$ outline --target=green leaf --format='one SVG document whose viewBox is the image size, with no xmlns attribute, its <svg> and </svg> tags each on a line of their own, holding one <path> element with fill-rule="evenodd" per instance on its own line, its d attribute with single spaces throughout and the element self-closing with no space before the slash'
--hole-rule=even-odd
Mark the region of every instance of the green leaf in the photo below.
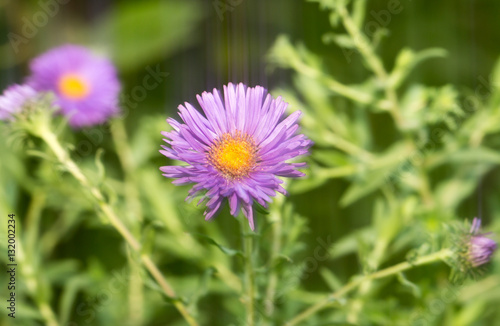
<svg viewBox="0 0 500 326">
<path fill-rule="evenodd" d="M 373 229 L 365 228 L 345 236 L 336 241 L 329 251 L 330 259 L 334 259 L 350 254 L 355 253 L 358 249 L 358 240 L 360 237 L 369 239 L 371 241 L 375 239 L 375 235 Z"/>
<path fill-rule="evenodd" d="M 102 148 L 98 148 L 95 155 L 95 164 L 97 168 L 97 184 L 99 185 L 103 183 L 105 179 L 105 168 L 103 162 L 102 164 L 102 159 L 104 154 L 104 150 Z"/>
<path fill-rule="evenodd" d="M 390 75 L 388 83 L 390 88 L 396 89 L 402 84 L 405 79 L 416 66 L 420 63 L 430 58 L 445 57 L 447 53 L 444 49 L 436 48 L 427 49 L 420 52 L 416 53 L 412 50 L 408 48 L 405 48 L 400 51 L 396 60 L 395 66 L 393 70 Z"/>
<path fill-rule="evenodd" d="M 81 264 L 78 260 L 74 260 L 66 259 L 59 262 L 53 262 L 49 265 L 44 267 L 44 273 L 49 281 L 58 284 L 64 284 L 66 280 L 76 272 Z"/>
<path fill-rule="evenodd" d="M 492 70 L 490 81 L 493 85 L 495 88 L 500 89 L 500 57 L 496 62 Z"/>
<path fill-rule="evenodd" d="M 419 287 L 414 283 L 410 281 L 405 277 L 404 273 L 398 273 L 397 276 L 398 281 L 403 285 L 411 290 L 411 291 L 415 297 L 420 298 L 421 296 L 421 291 Z"/>
<path fill-rule="evenodd" d="M 229 256 L 237 256 L 244 257 L 244 254 L 239 250 L 232 249 L 221 245 L 217 242 L 211 238 L 203 234 L 197 233 L 189 233 L 193 236 L 198 237 L 205 240 L 210 244 L 215 246 L 220 249 L 223 253 Z"/>
<path fill-rule="evenodd" d="M 270 214 L 269 209 L 256 202 L 254 204 L 255 211 L 259 213 L 264 215 L 268 215 Z"/>
<path fill-rule="evenodd" d="M 126 70 L 130 71 L 143 67 L 149 63 L 163 59 L 178 50 L 186 47 L 196 40 L 194 32 L 203 13 L 201 6 L 195 1 L 169 0 L 167 1 L 141 1 L 139 6 L 137 2 L 118 2 L 104 22 L 102 26 L 98 26 L 98 35 L 112 35 L 113 55 L 114 61 L 122 71 Z"/>
<path fill-rule="evenodd" d="M 339 279 L 330 269 L 323 267 L 321 267 L 319 272 L 321 276 L 332 292 L 337 290 L 342 287 L 342 283 Z"/>
<path fill-rule="evenodd" d="M 467 163 L 500 164 L 500 154 L 498 151 L 483 147 L 479 147 L 477 148 L 466 148 L 452 153 L 448 153 L 448 157 L 447 161 L 450 162 L 463 164 Z"/>
<path fill-rule="evenodd" d="M 475 148 L 465 148 L 458 150 L 451 148 L 444 152 L 437 153 L 431 157 L 433 159 L 429 161 L 429 167 L 434 168 L 438 167 L 444 164 L 492 164 L 496 165 L 500 164 L 500 153 L 485 147 L 479 147 Z"/>
<path fill-rule="evenodd" d="M 67 281 L 64 285 L 60 299 L 59 306 L 59 311 L 61 324 L 66 324 L 68 323 L 74 308 L 74 304 L 79 291 L 79 290 L 92 283 L 88 277 L 89 276 L 83 275 L 83 274 L 72 277 L 69 281 Z"/>
<path fill-rule="evenodd" d="M 329 179 L 320 177 L 316 174 L 314 172 L 310 173 L 306 172 L 308 175 L 305 177 L 297 180 L 293 180 L 288 188 L 288 192 L 295 194 L 301 194 L 319 187 L 326 183 Z"/>
<path fill-rule="evenodd" d="M 311 153 L 314 159 L 327 166 L 333 166 L 331 167 L 337 166 L 342 167 L 342 166 L 350 164 L 351 162 L 348 156 L 341 152 L 329 150 L 317 149 Z"/>
<path fill-rule="evenodd" d="M 367 0 L 354 0 L 353 5 L 353 12 L 352 17 L 357 26 L 361 29 L 364 27 L 363 24 L 365 18 L 366 10 L 366 6 Z"/>
<path fill-rule="evenodd" d="M 345 34 L 337 34 L 330 32 L 323 35 L 322 38 L 323 43 L 327 44 L 332 43 L 336 43 L 339 47 L 344 48 L 352 49 L 356 47 L 354 42 L 349 35 Z"/>
<path fill-rule="evenodd" d="M 208 288 L 210 281 L 215 273 L 217 272 L 217 269 L 211 266 L 209 268 L 205 269 L 199 281 L 199 285 L 197 286 L 195 291 L 193 295 L 189 298 L 190 304 L 191 309 L 196 308 L 197 303 L 201 297 L 203 297 L 208 292 Z"/>
<path fill-rule="evenodd" d="M 465 164 L 458 172 L 455 172 L 455 177 L 444 181 L 438 184 L 435 191 L 435 197 L 442 207 L 447 210 L 454 210 L 461 202 L 465 198 L 471 194 L 476 188 L 480 179 L 491 167 L 487 165 L 482 165 L 476 166 L 472 169 Z"/>
<path fill-rule="evenodd" d="M 363 180 L 359 182 L 353 183 L 344 194 L 341 199 L 339 203 L 343 206 L 348 206 L 365 196 L 376 190 L 380 188 L 380 186 L 387 182 L 387 176 L 389 171 L 390 170 L 386 168 L 370 174 Z"/>
<path fill-rule="evenodd" d="M 408 156 L 416 150 L 413 147 L 403 142 L 401 142 L 394 145 L 376 159 L 369 167 L 368 171 L 363 175 L 359 173 L 360 180 L 358 180 L 351 185 L 341 198 L 340 205 L 347 206 L 376 190 L 385 184 L 389 184 L 391 181 L 391 177 L 397 175 L 398 170 L 405 161 Z"/>
</svg>

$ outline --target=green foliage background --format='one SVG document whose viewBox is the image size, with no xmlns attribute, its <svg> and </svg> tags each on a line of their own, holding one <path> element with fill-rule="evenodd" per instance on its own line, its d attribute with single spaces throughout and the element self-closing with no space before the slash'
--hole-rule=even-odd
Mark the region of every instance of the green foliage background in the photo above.
<svg viewBox="0 0 500 326">
<path fill-rule="evenodd" d="M 245 325 L 244 261 L 249 257 L 240 247 L 249 229 L 226 210 L 211 223 L 203 222 L 203 206 L 183 202 L 189 187 L 176 187 L 160 175 L 159 166 L 173 164 L 158 152 L 167 116 L 176 116 L 176 106 L 185 101 L 195 104 L 195 95 L 230 82 L 264 85 L 290 103 L 290 111 L 303 110 L 302 132 L 315 141 L 305 180 L 287 180 L 290 197 L 277 197 L 270 210 L 257 214 L 258 227 L 252 259 L 257 287 L 257 325 L 281 325 L 357 276 L 434 252 L 448 245 L 449 224 L 480 215 L 486 228 L 500 235 L 499 179 L 500 149 L 500 51 L 496 1 L 309 1 L 145 1 L 70 1 L 15 50 L 8 35 L 24 35 L 25 24 L 43 9 L 38 1 L 0 1 L 0 81 L 2 88 L 23 80 L 29 60 L 52 47 L 68 42 L 83 44 L 110 56 L 118 67 L 123 86 L 124 119 L 103 126 L 76 132 L 63 128 L 59 137 L 94 184 L 98 186 L 155 262 L 201 325 Z M 4 123 L 0 145 L 0 179 L 1 253 L 6 252 L 6 214 L 15 212 L 18 223 L 19 260 L 17 318 L 13 322 L 2 307 L 1 325 L 45 325 L 44 304 L 52 307 L 59 325 L 187 325 L 116 231 L 106 221 L 80 185 L 58 163 L 39 138 L 16 138 Z M 498 255 L 479 279 L 454 286 L 449 280 L 450 266 L 440 262 L 416 268 L 394 277 L 368 282 L 305 321 L 303 325 L 500 325 L 500 268 Z M 169 74 L 141 99 L 135 95 L 150 68 Z M 345 3 L 356 27 L 365 34 L 353 38 L 341 17 Z M 7 274 L 0 273 L 0 291 L 3 304 Z M 379 27 L 368 43 L 363 43 L 368 28 Z M 388 11 L 397 2 L 398 14 Z M 6 254 L 0 254 L 0 261 L 6 263 Z"/>
</svg>

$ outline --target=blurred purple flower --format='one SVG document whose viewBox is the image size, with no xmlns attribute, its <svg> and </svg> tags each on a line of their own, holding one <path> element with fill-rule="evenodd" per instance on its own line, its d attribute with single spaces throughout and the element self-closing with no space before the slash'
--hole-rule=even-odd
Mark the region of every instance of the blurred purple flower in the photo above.
<svg viewBox="0 0 500 326">
<path fill-rule="evenodd" d="M 230 83 L 224 89 L 224 103 L 218 90 L 214 88 L 213 93 L 204 92 L 201 96 L 196 96 L 206 118 L 188 103 L 179 106 L 180 115 L 184 124 L 170 118 L 166 121 L 175 129 L 170 132 L 162 132 L 170 146 L 164 146 L 160 152 L 169 158 L 186 162 L 188 166 L 164 166 L 160 168 L 164 176 L 178 179 L 172 182 L 177 185 L 195 183 L 187 199 L 191 199 L 200 192 L 207 190 L 199 202 L 208 199 L 205 215 L 207 221 L 216 215 L 223 206 L 224 199 L 228 199 L 231 214 L 236 217 L 241 209 L 248 220 L 251 230 L 255 229 L 252 207 L 254 200 L 266 208 L 271 196 L 275 196 L 276 192 L 287 194 L 279 177 L 300 177 L 305 175 L 296 168 L 303 167 L 306 163 L 288 163 L 287 161 L 301 155 L 307 154 L 311 141 L 301 134 L 296 134 L 298 129 L 297 120 L 302 112 L 297 111 L 285 118 L 283 116 L 287 105 L 279 96 L 276 100 L 261 86 L 249 88 L 240 83 L 236 86 Z"/>
<path fill-rule="evenodd" d="M 64 45 L 49 51 L 34 59 L 30 66 L 32 74 L 28 79 L 28 83 L 35 89 L 39 91 L 52 91 L 57 96 L 55 104 L 68 119 L 71 126 L 77 128 L 104 123 L 112 116 L 119 112 L 118 101 L 120 86 L 115 68 L 109 60 L 95 56 L 89 50 L 84 47 L 73 45 Z"/>
<path fill-rule="evenodd" d="M 481 220 L 477 218 L 474 218 L 470 231 L 470 237 L 468 255 L 469 262 L 475 267 L 482 265 L 489 262 L 493 254 L 497 248 L 497 245 L 495 241 L 485 236 L 491 233 L 480 234 L 478 233 L 481 225 Z"/>
<path fill-rule="evenodd" d="M 6 89 L 0 98 L 0 120 L 13 120 L 13 114 L 19 113 L 22 109 L 23 105 L 27 103 L 30 100 L 34 99 L 38 94 L 33 88 L 27 85 L 20 85 L 14 84 Z"/>
</svg>

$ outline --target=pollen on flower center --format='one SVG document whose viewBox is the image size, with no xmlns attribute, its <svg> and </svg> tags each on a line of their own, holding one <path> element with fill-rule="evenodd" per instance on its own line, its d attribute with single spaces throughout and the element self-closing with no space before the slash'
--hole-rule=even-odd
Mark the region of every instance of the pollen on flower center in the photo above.
<svg viewBox="0 0 500 326">
<path fill-rule="evenodd" d="M 67 74 L 62 76 L 59 80 L 58 85 L 59 90 L 62 95 L 68 98 L 77 100 L 86 97 L 90 91 L 90 87 L 85 79 L 75 74 Z"/>
<path fill-rule="evenodd" d="M 229 179 L 239 179 L 248 176 L 255 166 L 257 161 L 257 147 L 252 137 L 251 137 L 238 131 L 233 134 L 228 133 L 224 134 L 217 140 L 213 144 L 210 148 L 207 157 L 209 163 L 225 177 Z"/>
</svg>

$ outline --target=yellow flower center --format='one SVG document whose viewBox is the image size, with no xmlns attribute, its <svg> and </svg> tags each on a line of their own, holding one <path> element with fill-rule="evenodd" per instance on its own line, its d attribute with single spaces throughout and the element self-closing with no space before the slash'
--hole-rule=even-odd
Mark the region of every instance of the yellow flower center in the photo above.
<svg viewBox="0 0 500 326">
<path fill-rule="evenodd" d="M 252 171 L 256 164 L 257 160 L 257 147 L 252 137 L 249 136 L 238 131 L 233 134 L 225 133 L 211 146 L 207 155 L 208 161 L 212 166 L 228 179 L 240 179 L 247 176 Z"/>
<path fill-rule="evenodd" d="M 70 99 L 78 100 L 83 98 L 87 96 L 90 91 L 90 87 L 85 79 L 78 75 L 74 74 L 66 74 L 61 77 L 58 83 L 58 88 L 61 94 L 66 97 Z"/>
</svg>

